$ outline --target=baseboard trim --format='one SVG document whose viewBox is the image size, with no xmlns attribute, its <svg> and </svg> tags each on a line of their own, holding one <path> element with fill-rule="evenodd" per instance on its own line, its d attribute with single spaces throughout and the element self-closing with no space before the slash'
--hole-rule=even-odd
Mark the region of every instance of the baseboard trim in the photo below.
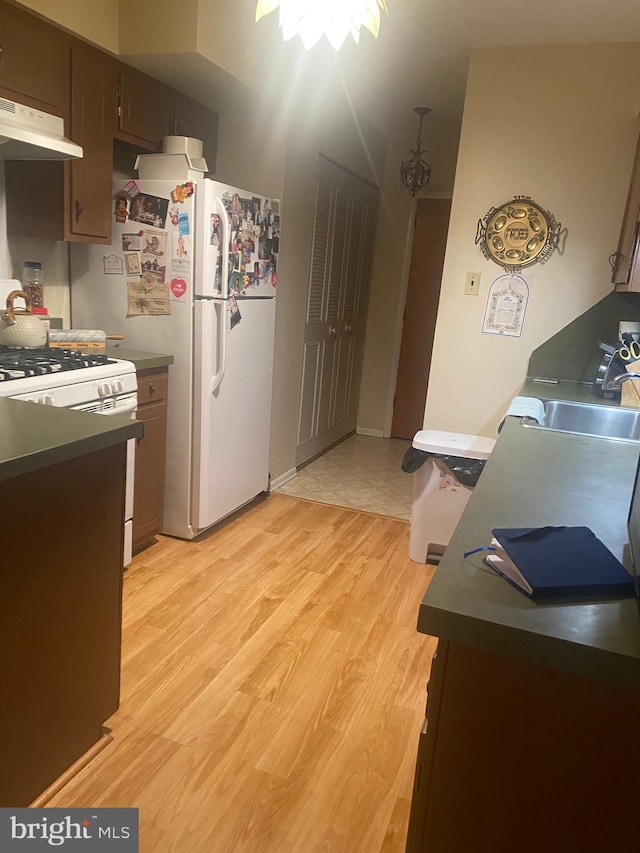
<svg viewBox="0 0 640 853">
<path fill-rule="evenodd" d="M 271 491 L 275 491 L 297 475 L 297 469 L 294 467 L 276 478 L 271 480 L 270 485 Z"/>
<path fill-rule="evenodd" d="M 385 438 L 383 430 L 376 430 L 358 427 L 356 429 L 356 433 L 360 435 L 364 435 L 376 437 L 380 437 Z"/>
</svg>

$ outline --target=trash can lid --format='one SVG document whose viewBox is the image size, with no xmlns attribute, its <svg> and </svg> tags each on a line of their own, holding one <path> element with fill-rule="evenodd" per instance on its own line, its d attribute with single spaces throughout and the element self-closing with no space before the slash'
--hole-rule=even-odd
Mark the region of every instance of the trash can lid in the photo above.
<svg viewBox="0 0 640 853">
<path fill-rule="evenodd" d="M 487 459 L 491 453 L 495 444 L 495 440 L 488 437 L 433 430 L 421 430 L 416 433 L 412 443 L 413 447 L 428 452 L 446 454 L 475 459 Z"/>
</svg>

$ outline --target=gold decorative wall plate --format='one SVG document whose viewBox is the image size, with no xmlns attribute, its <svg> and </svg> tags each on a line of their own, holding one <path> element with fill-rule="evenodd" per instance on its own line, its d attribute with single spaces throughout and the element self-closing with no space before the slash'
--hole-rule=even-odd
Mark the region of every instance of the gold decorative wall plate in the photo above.
<svg viewBox="0 0 640 853">
<path fill-rule="evenodd" d="M 478 224 L 475 242 L 487 258 L 494 261 L 507 270 L 515 272 L 536 262 L 545 263 L 557 247 L 562 225 L 552 214 L 526 196 L 517 196 L 510 201 L 497 208 L 491 208 Z"/>
</svg>

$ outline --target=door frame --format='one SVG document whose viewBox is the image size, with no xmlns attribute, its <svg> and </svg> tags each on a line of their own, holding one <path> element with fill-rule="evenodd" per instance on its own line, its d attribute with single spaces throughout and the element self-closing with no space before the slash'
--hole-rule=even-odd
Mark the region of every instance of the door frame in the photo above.
<svg viewBox="0 0 640 853">
<path fill-rule="evenodd" d="M 408 219 L 399 295 L 397 316 L 396 314 L 394 341 L 383 434 L 383 438 L 390 438 L 393 418 L 394 405 L 403 329 L 408 289 L 409 275 L 413 251 L 413 246 L 418 199 L 414 197 L 411 203 L 410 214 Z M 427 199 L 445 199 L 452 200 L 453 192 L 428 191 L 423 197 Z"/>
</svg>

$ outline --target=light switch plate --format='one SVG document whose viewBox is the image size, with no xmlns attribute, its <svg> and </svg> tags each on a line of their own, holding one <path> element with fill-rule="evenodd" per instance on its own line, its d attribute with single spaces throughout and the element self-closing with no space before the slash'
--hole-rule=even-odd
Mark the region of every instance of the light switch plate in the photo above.
<svg viewBox="0 0 640 853">
<path fill-rule="evenodd" d="M 467 272 L 465 278 L 464 295 L 478 295 L 479 293 L 480 272 Z"/>
</svg>

